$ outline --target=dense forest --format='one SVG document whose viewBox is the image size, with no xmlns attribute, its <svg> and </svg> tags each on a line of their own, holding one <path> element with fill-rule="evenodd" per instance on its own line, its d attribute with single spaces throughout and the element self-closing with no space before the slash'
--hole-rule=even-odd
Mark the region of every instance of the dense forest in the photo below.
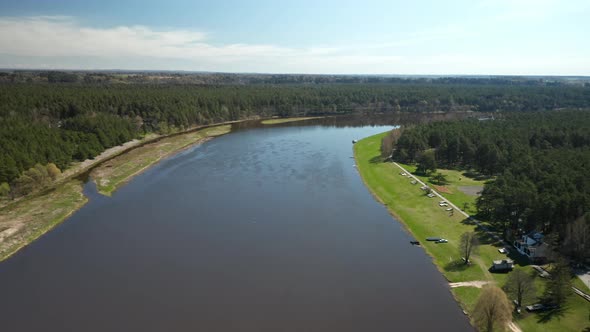
<svg viewBox="0 0 590 332">
<path fill-rule="evenodd" d="M 567 243 L 575 224 L 578 231 L 588 232 L 588 213 L 590 209 L 590 178 L 587 173 L 590 168 L 590 111 L 550 111 L 549 112 L 503 113 L 492 119 L 473 119 L 458 121 L 433 123 L 406 128 L 390 136 L 389 140 L 395 140 L 394 150 L 388 151 L 395 160 L 420 163 L 424 172 L 436 167 L 474 170 L 495 179 L 487 182 L 476 206 L 481 217 L 491 220 L 497 228 L 507 233 L 537 230 L 555 234 L 557 243 Z M 585 248 L 585 255 L 590 248 Z"/>
<path fill-rule="evenodd" d="M 0 84 L 0 181 L 2 188 L 13 188 L 12 193 L 19 192 L 16 180 L 35 165 L 53 163 L 63 170 L 73 161 L 94 157 L 105 149 L 122 143 L 148 132 L 168 133 L 200 125 L 257 117 L 304 115 L 335 115 L 355 113 L 433 112 L 478 111 L 488 112 L 505 111 L 533 111 L 566 108 L 584 108 L 590 106 L 590 88 L 582 85 L 559 84 L 555 86 L 519 84 L 509 85 L 502 81 L 497 84 L 456 84 L 452 83 L 430 84 L 409 82 L 386 84 L 289 84 L 207 85 L 181 84 L 83 83 L 75 73 L 49 72 L 46 76 L 49 83 L 12 83 Z"/>
</svg>

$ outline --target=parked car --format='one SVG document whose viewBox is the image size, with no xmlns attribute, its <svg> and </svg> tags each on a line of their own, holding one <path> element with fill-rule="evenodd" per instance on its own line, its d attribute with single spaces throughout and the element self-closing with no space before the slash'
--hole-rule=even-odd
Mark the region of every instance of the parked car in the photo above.
<svg viewBox="0 0 590 332">
<path fill-rule="evenodd" d="M 508 254 L 509 252 L 508 248 L 501 248 L 497 250 L 499 251 L 499 252 L 503 254 Z"/>
<path fill-rule="evenodd" d="M 439 239 L 436 241 L 434 242 L 437 243 L 448 243 L 448 240 L 443 238 Z"/>
<path fill-rule="evenodd" d="M 535 304 L 527 306 L 526 305 L 526 310 L 530 312 L 538 311 L 543 310 L 545 306 L 542 304 L 537 303 L 539 304 Z"/>
<path fill-rule="evenodd" d="M 539 311 L 543 311 L 555 309 L 559 307 L 559 305 L 555 304 L 542 304 L 538 303 L 532 305 L 526 306 L 526 310 L 530 312 Z"/>
<path fill-rule="evenodd" d="M 442 207 L 448 207 L 448 204 L 446 203 L 439 203 L 439 206 Z"/>
<path fill-rule="evenodd" d="M 453 209 L 451 206 L 450 208 L 444 209 L 447 211 L 452 211 Z"/>
<path fill-rule="evenodd" d="M 435 197 L 435 195 L 431 193 L 426 196 L 432 198 Z"/>
</svg>

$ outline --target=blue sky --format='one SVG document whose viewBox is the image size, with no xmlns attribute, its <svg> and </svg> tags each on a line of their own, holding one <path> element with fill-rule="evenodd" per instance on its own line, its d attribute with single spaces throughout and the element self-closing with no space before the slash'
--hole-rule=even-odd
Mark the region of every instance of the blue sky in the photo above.
<svg viewBox="0 0 590 332">
<path fill-rule="evenodd" d="M 587 36 L 590 31 L 590 0 L 560 0 L 380 1 L 261 1 L 154 1 L 150 0 L 138 1 L 22 1 L 0 1 L 0 68 L 200 70 L 234 72 L 357 74 L 421 74 L 590 75 L 590 43 Z"/>
</svg>

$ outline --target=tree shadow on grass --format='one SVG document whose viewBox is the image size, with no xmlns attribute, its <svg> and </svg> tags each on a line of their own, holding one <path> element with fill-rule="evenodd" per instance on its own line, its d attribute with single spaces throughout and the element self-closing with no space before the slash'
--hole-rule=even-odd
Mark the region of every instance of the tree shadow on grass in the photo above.
<svg viewBox="0 0 590 332">
<path fill-rule="evenodd" d="M 383 162 L 383 158 L 380 156 L 376 156 L 372 158 L 368 161 L 372 164 L 382 163 Z"/>
<path fill-rule="evenodd" d="M 492 176 L 486 175 L 476 171 L 472 170 L 468 171 L 466 171 L 461 174 L 464 176 L 478 181 L 487 180 L 488 180 L 492 178 Z"/>
<path fill-rule="evenodd" d="M 561 319 L 566 314 L 569 309 L 569 306 L 565 305 L 560 306 L 560 307 L 541 312 L 538 315 L 537 323 L 546 323 L 554 319 Z"/>
<path fill-rule="evenodd" d="M 461 223 L 467 225 L 476 225 L 476 223 L 474 219 L 470 218 L 466 218 L 462 220 Z"/>
<path fill-rule="evenodd" d="M 472 263 L 467 264 L 462 260 L 458 260 L 450 262 L 444 266 L 444 270 L 447 272 L 460 272 L 465 270 L 469 268 L 472 264 Z"/>
<path fill-rule="evenodd" d="M 481 245 L 491 245 L 497 247 L 501 247 L 505 246 L 505 244 L 502 239 L 501 237 L 496 234 L 490 233 L 487 230 L 480 226 L 478 226 L 475 231 L 478 236 Z"/>
</svg>

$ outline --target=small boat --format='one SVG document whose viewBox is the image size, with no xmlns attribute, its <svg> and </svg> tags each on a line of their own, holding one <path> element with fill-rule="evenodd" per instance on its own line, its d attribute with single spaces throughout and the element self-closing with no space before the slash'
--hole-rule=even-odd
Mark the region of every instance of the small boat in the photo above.
<svg viewBox="0 0 590 332">
<path fill-rule="evenodd" d="M 352 144 L 354 144 L 358 142 L 358 140 L 352 140 Z"/>
<path fill-rule="evenodd" d="M 413 245 L 420 245 L 420 242 L 418 241 L 411 241 L 409 242 Z"/>
</svg>

